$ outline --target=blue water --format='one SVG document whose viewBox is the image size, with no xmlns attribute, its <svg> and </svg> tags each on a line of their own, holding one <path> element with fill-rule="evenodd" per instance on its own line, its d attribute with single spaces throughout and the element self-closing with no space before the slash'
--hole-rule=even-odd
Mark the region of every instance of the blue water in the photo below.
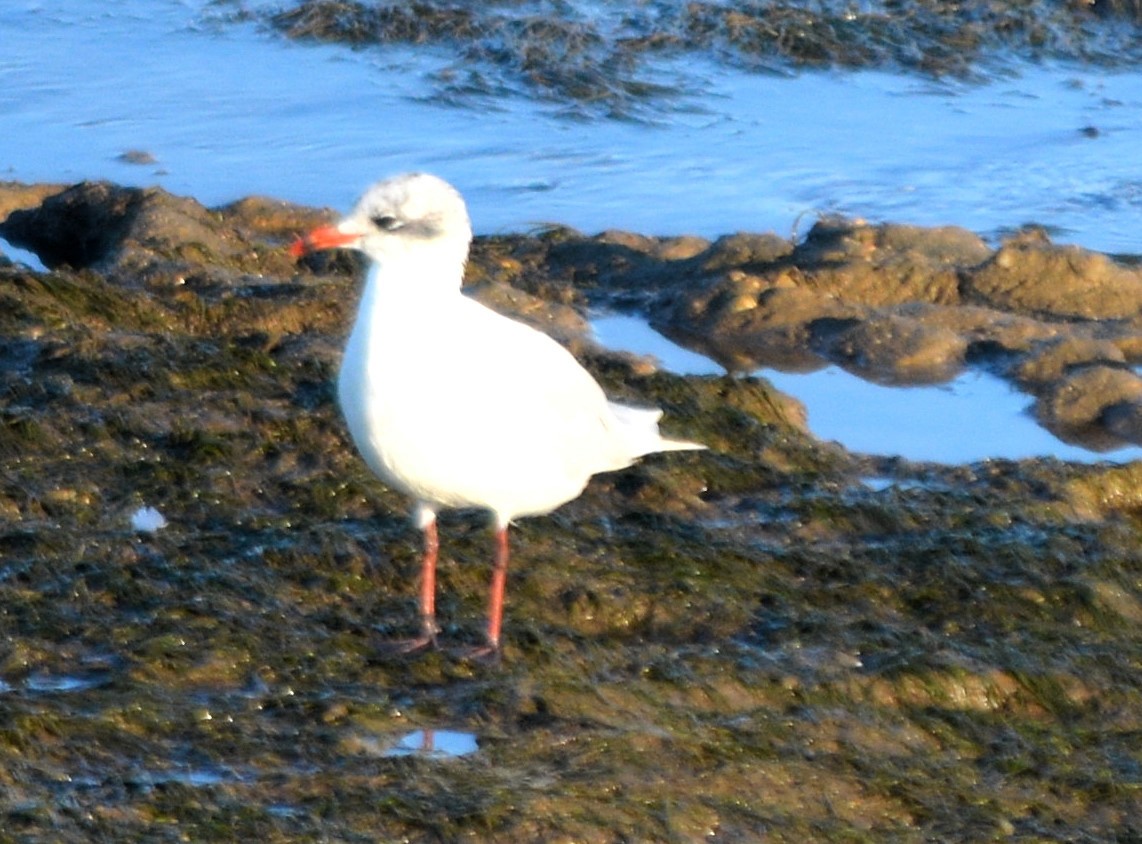
<svg viewBox="0 0 1142 844">
<path fill-rule="evenodd" d="M 464 756 L 474 753 L 479 749 L 477 737 L 469 732 L 430 729 L 413 731 L 404 735 L 381 755 L 388 756 L 420 756 L 434 758 L 447 758 Z"/>
<path fill-rule="evenodd" d="M 1026 65 L 1016 74 L 975 86 L 878 72 L 816 72 L 785 76 L 749 74 L 691 56 L 657 64 L 650 71 L 683 90 L 650 109 L 644 122 L 567 118 L 557 106 L 515 94 L 458 105 L 441 101 L 431 74 L 456 65 L 456 56 L 439 48 L 381 47 L 361 49 L 288 42 L 262 25 L 228 20 L 244 4 L 203 0 L 7 0 L 0 10 L 0 178 L 32 182 L 104 178 L 127 184 L 156 184 L 215 206 L 253 193 L 343 209 L 375 178 L 405 169 L 428 169 L 453 181 L 467 196 L 477 232 L 519 231 L 551 221 L 592 232 L 614 227 L 650 234 L 692 233 L 710 237 L 741 230 L 805 231 L 817 213 L 830 212 L 923 225 L 959 224 L 990 238 L 1030 220 L 1050 227 L 1058 239 L 1105 251 L 1138 252 L 1142 219 L 1142 72 L 1114 72 L 1082 66 Z M 966 376 L 945 387 L 899 390 L 868 385 L 836 369 L 809 376 L 771 375 L 779 387 L 805 400 L 814 432 L 858 450 L 944 460 L 1035 454 L 1095 457 L 1054 440 L 1025 417 L 1026 399 L 986 376 Z M 947 450 L 956 423 L 980 439 L 980 414 L 1001 406 L 1004 414 L 987 425 L 982 451 Z M 129 164 L 120 158 L 131 149 L 148 152 L 155 164 Z M 613 345 L 637 347 L 637 338 L 616 337 Z M 1142 457 L 1140 449 L 1125 449 L 1115 459 Z M 249 0 L 246 9 L 280 5 Z"/>
<path fill-rule="evenodd" d="M 1136 251 L 1142 223 L 1142 73 L 1111 73 L 1093 68 L 1026 65 L 1020 74 L 983 85 L 944 83 L 881 72 L 813 72 L 790 76 L 749 74 L 691 56 L 656 64 L 652 71 L 690 92 L 664 100 L 648 122 L 567 119 L 557 107 L 513 94 L 458 106 L 440 102 L 431 73 L 455 66 L 456 57 L 440 48 L 381 47 L 353 50 L 339 46 L 292 43 L 263 26 L 226 20 L 242 4 L 199 0 L 35 0 L 7 0 L 0 9 L 0 176 L 26 181 L 75 181 L 91 177 L 162 186 L 216 205 L 254 192 L 341 209 L 376 177 L 411 168 L 430 169 L 455 182 L 469 198 L 477 232 L 499 232 L 555 220 L 591 232 L 614 226 L 650 234 L 694 233 L 709 236 L 740 230 L 791 231 L 802 216 L 831 211 L 918 224 L 960 224 L 987 236 L 1031 220 L 1051 226 L 1066 240 L 1107 251 Z M 124 164 L 118 157 L 135 148 L 155 156 L 155 165 Z"/>
<path fill-rule="evenodd" d="M 1127 447 L 1101 454 L 1059 441 L 1027 412 L 1033 400 L 992 374 L 971 368 L 945 384 L 916 387 L 890 387 L 867 382 L 833 365 L 807 375 L 760 368 L 755 374 L 767 379 L 778 389 L 800 400 L 806 409 L 810 429 L 819 439 L 837 441 L 853 452 L 881 455 L 896 455 L 912 460 L 959 464 L 996 458 L 1013 459 L 1048 456 L 1087 462 L 1102 460 L 1121 462 L 1142 459 L 1142 447 Z M 656 358 L 665 369 L 682 374 L 722 374 L 725 369 L 706 357 L 678 346 L 635 317 L 607 316 L 591 320 L 595 335 L 604 345 Z"/>
</svg>

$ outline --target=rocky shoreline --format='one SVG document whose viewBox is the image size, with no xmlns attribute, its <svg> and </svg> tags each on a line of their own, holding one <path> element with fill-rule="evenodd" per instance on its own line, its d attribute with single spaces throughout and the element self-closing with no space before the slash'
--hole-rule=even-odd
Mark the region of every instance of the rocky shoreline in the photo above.
<svg viewBox="0 0 1142 844">
<path fill-rule="evenodd" d="M 357 263 L 342 254 L 294 264 L 284 245 L 331 213 L 255 198 L 212 209 L 162 191 L 91 182 L 72 186 L 0 184 L 0 237 L 39 254 L 47 273 L 0 260 L 0 515 L 0 703 L 9 715 L 0 739 L 0 828 L 20 840 L 124 840 L 146 834 L 206 841 L 256 834 L 267 840 L 950 840 L 992 839 L 1121 841 L 1142 835 L 1142 543 L 1142 467 L 1039 460 L 949 467 L 852 454 L 807 435 L 798 405 L 755 377 L 679 377 L 591 346 L 581 314 L 586 306 L 632 311 L 738 373 L 763 362 L 811 368 L 834 362 L 874 381 L 926 384 L 983 365 L 1035 397 L 1037 418 L 1056 435 L 1097 449 L 1142 442 L 1142 277 L 1135 259 L 1055 245 L 1040 231 L 1021 231 L 994 249 L 969 232 L 822 219 L 797 243 L 772 235 L 659 239 L 616 231 L 588 237 L 566 229 L 477 239 L 467 277 L 473 294 L 564 339 L 616 396 L 666 408 L 671 434 L 707 442 L 711 452 L 651 460 L 593 482 L 581 500 L 519 526 L 505 665 L 492 671 L 438 654 L 407 661 L 379 658 L 375 639 L 413 628 L 416 543 L 402 501 L 371 479 L 347 442 L 329 387 L 358 296 Z M 482 516 L 451 514 L 439 606 L 455 639 L 477 639 L 488 565 Z M 390 758 L 375 750 L 413 727 L 469 729 L 481 748 L 462 760 Z M 132 529 L 131 513 L 154 506 L 167 523 L 155 531 Z"/>
<path fill-rule="evenodd" d="M 589 237 L 553 228 L 542 235 L 477 239 L 467 279 L 474 294 L 550 329 L 558 310 L 552 304 L 637 310 L 663 333 L 714 358 L 730 372 L 748 372 L 767 365 L 806 372 L 833 363 L 878 383 L 917 384 L 946 382 L 968 365 L 986 367 L 1035 398 L 1035 416 L 1058 437 L 1099 451 L 1142 443 L 1142 377 L 1135 370 L 1142 359 L 1142 270 L 1138 256 L 1114 256 L 1052 243 L 1041 229 L 1020 230 L 994 250 L 973 233 L 955 227 L 925 228 L 826 218 L 814 224 L 800 244 L 773 234 L 733 234 L 711 242 L 695 237 L 654 238 L 620 231 Z M 264 199 L 250 199 L 212 210 L 165 192 L 86 183 L 52 193 L 53 186 L 0 186 L 0 212 L 9 212 L 0 231 L 9 241 L 39 254 L 47 266 L 97 270 L 124 284 L 155 289 L 190 283 L 232 288 L 255 277 L 294 279 L 297 271 L 278 247 L 293 232 L 325 214 Z M 562 309 L 560 333 L 565 341 L 587 342 L 586 323 Z M 45 200 L 30 209 L 18 205 L 41 197 Z"/>
</svg>

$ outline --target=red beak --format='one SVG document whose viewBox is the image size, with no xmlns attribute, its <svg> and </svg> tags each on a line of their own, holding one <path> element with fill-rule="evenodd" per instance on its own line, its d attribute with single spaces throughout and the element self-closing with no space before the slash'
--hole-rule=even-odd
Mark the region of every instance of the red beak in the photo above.
<svg viewBox="0 0 1142 844">
<path fill-rule="evenodd" d="M 342 232 L 332 224 L 316 228 L 303 237 L 297 238 L 291 245 L 289 250 L 292 257 L 299 258 L 310 252 L 348 246 L 353 244 L 360 235 Z"/>
</svg>

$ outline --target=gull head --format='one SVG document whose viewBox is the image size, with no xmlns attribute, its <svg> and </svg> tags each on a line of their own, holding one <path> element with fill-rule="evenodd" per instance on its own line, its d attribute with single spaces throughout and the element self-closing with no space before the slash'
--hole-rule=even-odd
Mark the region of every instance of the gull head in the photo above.
<svg viewBox="0 0 1142 844">
<path fill-rule="evenodd" d="M 424 173 L 408 173 L 389 178 L 375 184 L 366 191 L 351 212 L 336 224 L 317 228 L 293 244 L 290 251 L 296 257 L 318 250 L 336 248 L 356 249 L 364 253 L 379 266 L 408 261 L 454 264 L 462 267 L 466 259 L 472 233 L 466 206 L 458 191 L 440 178 Z"/>
</svg>

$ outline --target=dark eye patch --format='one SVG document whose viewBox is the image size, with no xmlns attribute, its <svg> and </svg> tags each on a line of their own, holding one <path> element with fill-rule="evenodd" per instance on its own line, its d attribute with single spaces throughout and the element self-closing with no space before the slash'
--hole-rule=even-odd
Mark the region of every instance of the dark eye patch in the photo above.
<svg viewBox="0 0 1142 844">
<path fill-rule="evenodd" d="M 391 215 L 377 215 L 370 218 L 371 222 L 378 228 L 385 231 L 393 231 L 401 226 L 400 220 Z"/>
</svg>

